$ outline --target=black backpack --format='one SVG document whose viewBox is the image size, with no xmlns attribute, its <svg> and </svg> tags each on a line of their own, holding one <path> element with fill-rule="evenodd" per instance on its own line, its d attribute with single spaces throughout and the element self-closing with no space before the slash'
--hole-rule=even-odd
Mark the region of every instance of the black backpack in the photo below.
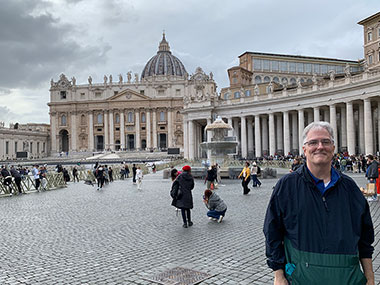
<svg viewBox="0 0 380 285">
<path fill-rule="evenodd" d="M 257 167 L 257 174 L 258 176 L 261 172 L 261 169 L 258 165 Z"/>
</svg>

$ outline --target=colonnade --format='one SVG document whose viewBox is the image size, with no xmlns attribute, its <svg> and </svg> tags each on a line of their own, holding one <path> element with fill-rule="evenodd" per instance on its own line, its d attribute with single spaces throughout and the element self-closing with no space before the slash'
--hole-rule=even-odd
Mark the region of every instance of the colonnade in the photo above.
<svg viewBox="0 0 380 285">
<path fill-rule="evenodd" d="M 380 139 L 380 101 L 369 98 L 359 100 L 315 106 L 265 113 L 240 116 L 222 116 L 224 120 L 232 126 L 233 130 L 229 132 L 229 136 L 235 136 L 239 142 L 237 153 L 243 158 L 295 154 L 303 154 L 302 147 L 304 143 L 302 136 L 304 128 L 313 121 L 328 121 L 333 128 L 336 152 L 346 152 L 351 155 L 360 154 L 375 154 L 379 151 Z M 199 143 L 208 139 L 207 134 L 201 138 L 198 134 L 198 130 L 204 128 L 205 120 L 189 120 L 184 123 L 185 141 L 185 156 L 191 159 L 200 158 Z"/>
</svg>

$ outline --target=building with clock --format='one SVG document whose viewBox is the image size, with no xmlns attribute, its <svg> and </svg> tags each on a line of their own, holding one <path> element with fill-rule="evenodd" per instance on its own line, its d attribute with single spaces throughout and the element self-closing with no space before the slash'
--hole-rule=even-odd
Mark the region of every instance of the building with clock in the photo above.
<svg viewBox="0 0 380 285">
<path fill-rule="evenodd" d="M 164 33 L 157 52 L 146 64 L 141 75 L 128 72 L 125 77 L 121 73 L 115 81 L 111 75 L 104 75 L 104 81 L 100 83 L 93 82 L 90 75 L 86 84 L 77 84 L 75 77 L 69 79 L 62 73 L 57 81 L 51 80 L 50 97 L 49 107 L 50 111 L 51 153 L 66 152 L 85 152 L 109 150 L 115 151 L 122 150 L 144 150 L 148 151 L 163 150 L 170 148 L 179 148 L 183 152 L 184 144 L 183 119 L 182 113 L 184 102 L 193 101 L 201 102 L 216 97 L 216 85 L 213 79 L 212 73 L 206 74 L 201 68 L 197 68 L 192 75 L 188 74 L 185 67 L 181 61 L 171 53 L 169 45 Z"/>
</svg>

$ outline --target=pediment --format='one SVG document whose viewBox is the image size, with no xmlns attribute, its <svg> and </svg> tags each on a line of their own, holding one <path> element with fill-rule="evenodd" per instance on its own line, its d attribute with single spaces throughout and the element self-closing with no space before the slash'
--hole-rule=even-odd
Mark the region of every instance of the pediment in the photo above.
<svg viewBox="0 0 380 285">
<path fill-rule="evenodd" d="M 133 101 L 150 100 L 151 98 L 147 96 L 134 91 L 129 89 L 126 89 L 114 95 L 106 100 L 107 101 Z"/>
</svg>

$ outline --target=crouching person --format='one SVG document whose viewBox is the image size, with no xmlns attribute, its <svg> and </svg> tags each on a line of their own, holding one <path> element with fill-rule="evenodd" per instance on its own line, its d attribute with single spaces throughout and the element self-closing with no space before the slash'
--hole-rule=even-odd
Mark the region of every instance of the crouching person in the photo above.
<svg viewBox="0 0 380 285">
<path fill-rule="evenodd" d="M 227 210 L 227 206 L 223 200 L 214 192 L 208 189 L 206 189 L 204 195 L 204 202 L 206 206 L 209 210 L 207 213 L 207 217 L 208 216 L 210 220 L 214 220 L 219 222 L 220 223 L 223 219 Z"/>
</svg>

